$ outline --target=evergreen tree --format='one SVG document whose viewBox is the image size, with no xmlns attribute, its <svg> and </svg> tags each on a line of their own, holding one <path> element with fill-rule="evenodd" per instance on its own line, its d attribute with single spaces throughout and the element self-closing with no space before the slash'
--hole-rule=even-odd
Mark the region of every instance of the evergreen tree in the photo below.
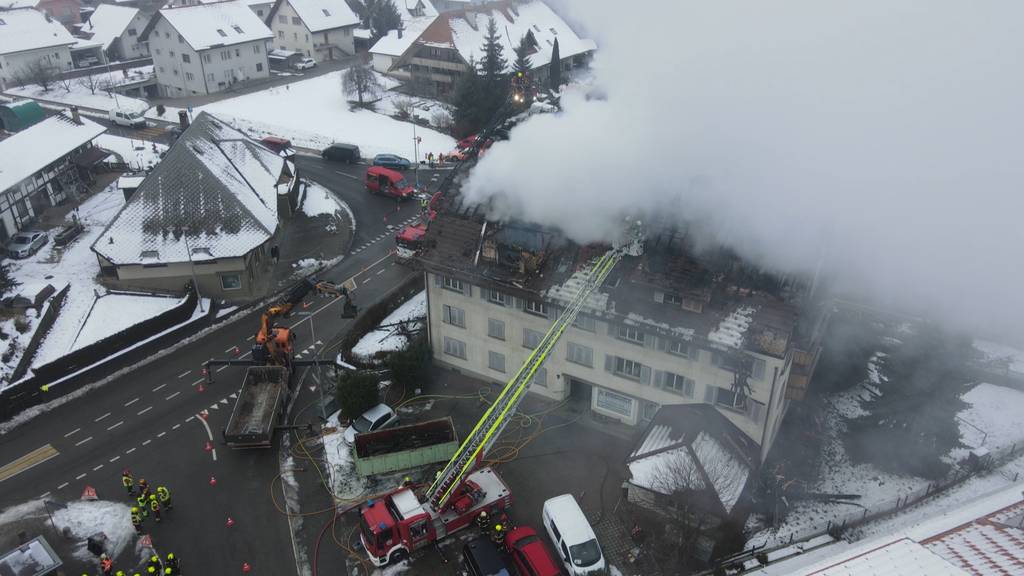
<svg viewBox="0 0 1024 576">
<path fill-rule="evenodd" d="M 561 63 L 558 39 L 556 38 L 553 45 L 551 60 L 549 67 L 549 87 L 554 92 L 558 92 L 562 84 L 561 69 Z"/>
<path fill-rule="evenodd" d="M 519 72 L 526 73 L 530 70 L 531 64 L 529 53 L 532 46 L 531 34 L 527 33 L 521 38 L 520 42 L 515 51 L 516 57 L 513 63 L 513 72 Z"/>
<path fill-rule="evenodd" d="M 376 0 L 375 5 L 375 9 L 370 19 L 370 28 L 374 38 L 380 38 L 388 34 L 389 31 L 397 29 L 402 26 L 402 19 L 393 1 L 394 0 Z"/>
<path fill-rule="evenodd" d="M 504 76 L 504 72 L 507 65 L 507 61 L 503 54 L 504 46 L 500 43 L 500 38 L 495 19 L 491 17 L 488 22 L 486 35 L 481 50 L 483 54 L 482 58 L 479 64 L 479 71 L 487 84 L 492 85 L 497 84 Z"/>
<path fill-rule="evenodd" d="M 481 120 L 486 114 L 482 79 L 476 72 L 472 62 L 470 69 L 463 73 L 458 82 L 454 99 L 454 129 L 457 136 L 464 136 L 474 133 L 480 128 L 485 120 Z"/>
<path fill-rule="evenodd" d="M 12 276 L 10 266 L 7 264 L 0 264 L 0 296 L 3 296 L 7 292 L 17 287 L 20 283 Z"/>
</svg>

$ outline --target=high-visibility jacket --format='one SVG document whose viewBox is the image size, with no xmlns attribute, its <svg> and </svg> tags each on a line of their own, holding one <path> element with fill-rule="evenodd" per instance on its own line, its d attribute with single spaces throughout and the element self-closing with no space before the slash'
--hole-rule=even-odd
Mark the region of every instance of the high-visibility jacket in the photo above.
<svg viewBox="0 0 1024 576">
<path fill-rule="evenodd" d="M 160 510 L 160 506 L 159 502 L 155 499 L 151 499 L 149 503 L 150 505 L 150 509 L 154 511 L 155 512 Z"/>
<path fill-rule="evenodd" d="M 142 523 L 142 518 L 141 514 L 137 513 L 132 513 L 131 516 L 131 521 L 133 525 L 137 525 Z"/>
<path fill-rule="evenodd" d="M 145 496 L 140 494 L 136 499 L 139 506 L 143 508 L 145 508 L 148 500 Z"/>
<path fill-rule="evenodd" d="M 123 475 L 122 478 L 122 482 L 125 487 L 129 487 L 133 486 L 134 482 L 133 478 L 129 475 Z"/>
<path fill-rule="evenodd" d="M 168 489 L 162 486 L 161 486 L 156 489 L 157 495 L 160 501 L 165 503 L 170 500 L 170 495 Z"/>
</svg>

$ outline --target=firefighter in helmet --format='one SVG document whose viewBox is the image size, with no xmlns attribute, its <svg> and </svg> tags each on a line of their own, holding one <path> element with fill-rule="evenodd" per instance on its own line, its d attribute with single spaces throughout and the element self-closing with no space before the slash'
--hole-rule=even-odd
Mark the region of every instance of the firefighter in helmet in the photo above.
<svg viewBox="0 0 1024 576">
<path fill-rule="evenodd" d="M 481 511 L 475 519 L 475 523 L 480 531 L 485 534 L 488 532 L 490 521 L 486 511 Z"/>
<path fill-rule="evenodd" d="M 141 512 L 138 507 L 131 507 L 131 522 L 133 526 L 139 534 L 143 534 L 142 521 L 143 517 Z"/>
<path fill-rule="evenodd" d="M 494 525 L 494 529 L 492 535 L 492 541 L 500 548 L 503 544 L 505 536 L 505 526 L 499 523 Z"/>
<path fill-rule="evenodd" d="M 168 510 L 172 510 L 173 506 L 171 502 L 171 496 L 168 489 L 164 486 L 158 486 L 156 489 L 156 495 L 158 498 L 162 507 Z"/>
</svg>

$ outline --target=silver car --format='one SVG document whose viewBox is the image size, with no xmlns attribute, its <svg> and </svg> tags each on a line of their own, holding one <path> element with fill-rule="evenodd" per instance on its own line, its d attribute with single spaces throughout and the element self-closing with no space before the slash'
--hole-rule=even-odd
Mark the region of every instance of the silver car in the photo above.
<svg viewBox="0 0 1024 576">
<path fill-rule="evenodd" d="M 16 234 L 6 243 L 5 248 L 8 255 L 13 258 L 26 258 L 34 254 L 40 249 L 48 243 L 48 237 L 46 233 L 39 231 L 24 231 Z"/>
</svg>

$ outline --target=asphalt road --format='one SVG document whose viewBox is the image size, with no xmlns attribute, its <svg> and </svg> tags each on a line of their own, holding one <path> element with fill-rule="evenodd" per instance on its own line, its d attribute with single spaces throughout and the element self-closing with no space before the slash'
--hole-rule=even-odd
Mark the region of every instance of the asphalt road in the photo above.
<svg viewBox="0 0 1024 576">
<path fill-rule="evenodd" d="M 175 508 L 159 526 L 146 525 L 159 552 L 174 551 L 197 574 L 238 573 L 247 562 L 256 574 L 286 575 L 296 573 L 288 524 L 270 500 L 271 488 L 279 470 L 276 450 L 233 451 L 219 444 L 220 432 L 226 423 L 245 368 L 215 368 L 213 385 L 202 385 L 201 363 L 209 358 L 246 356 L 259 322 L 255 311 L 225 325 L 145 367 L 41 415 L 9 432 L 0 442 L 0 467 L 48 445 L 56 454 L 0 482 L 0 509 L 39 497 L 60 501 L 78 499 L 86 485 L 94 487 L 102 500 L 126 498 L 118 477 L 125 467 L 154 484 L 165 484 L 172 492 Z M 349 280 L 355 282 L 354 302 L 365 309 L 411 273 L 395 263 L 391 254 L 393 229 L 417 214 L 415 201 L 397 205 L 389 199 L 368 196 L 360 181 L 365 167 L 336 165 L 305 157 L 299 159 L 300 171 L 338 194 L 353 208 L 358 226 L 351 254 L 320 277 L 338 282 Z M 340 319 L 340 303 L 312 297 L 287 321 L 297 332 L 296 348 L 308 354 L 332 343 L 351 323 Z M 305 387 L 305 381 L 303 403 L 313 391 Z M 195 415 L 208 410 L 206 422 Z M 215 450 L 205 450 L 208 440 Z M 118 564 L 119 570 L 135 567 Z M 228 516 L 235 522 L 227 528 Z"/>
</svg>

